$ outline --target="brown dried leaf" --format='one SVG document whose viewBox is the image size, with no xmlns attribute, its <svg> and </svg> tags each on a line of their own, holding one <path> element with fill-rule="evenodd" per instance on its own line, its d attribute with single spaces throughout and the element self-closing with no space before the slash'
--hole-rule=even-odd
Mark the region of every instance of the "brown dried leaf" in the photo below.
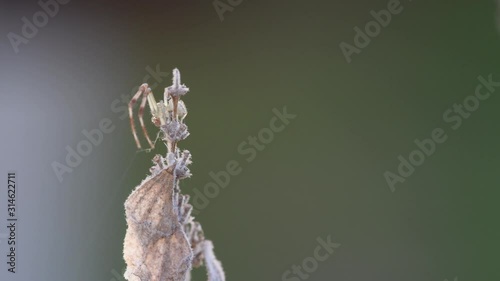
<svg viewBox="0 0 500 281">
<path fill-rule="evenodd" d="M 128 226 L 124 244 L 124 257 L 127 264 L 126 279 L 132 281 L 185 281 L 187 273 L 191 270 L 193 254 L 190 244 L 179 221 L 178 213 L 173 203 L 175 182 L 174 177 L 170 169 L 165 169 L 157 174 L 147 178 L 135 189 L 125 202 L 126 218 Z"/>
</svg>

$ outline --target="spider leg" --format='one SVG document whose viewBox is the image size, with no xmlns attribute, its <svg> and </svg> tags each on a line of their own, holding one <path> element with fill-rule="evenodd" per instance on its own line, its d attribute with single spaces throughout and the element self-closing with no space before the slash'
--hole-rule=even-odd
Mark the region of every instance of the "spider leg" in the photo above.
<svg viewBox="0 0 500 281">
<path fill-rule="evenodd" d="M 146 84 L 142 84 L 139 88 L 138 92 L 135 94 L 131 100 L 128 105 L 129 114 L 131 130 L 138 148 L 141 149 L 141 146 L 137 135 L 135 126 L 133 118 L 133 107 L 137 101 L 140 96 L 148 89 L 148 85 Z"/>
<path fill-rule="evenodd" d="M 147 101 L 151 99 L 149 96 L 153 96 L 152 92 L 150 88 L 147 88 L 145 92 L 143 93 L 143 97 L 142 101 L 140 105 L 138 114 L 140 123 L 144 134 L 149 144 L 151 149 L 154 149 L 154 145 L 149 136 L 143 120 L 144 111 Z M 156 112 L 152 112 L 152 115 L 155 116 Z M 153 107 L 150 102 L 150 108 L 153 109 Z M 156 103 L 153 104 L 156 105 Z"/>
</svg>

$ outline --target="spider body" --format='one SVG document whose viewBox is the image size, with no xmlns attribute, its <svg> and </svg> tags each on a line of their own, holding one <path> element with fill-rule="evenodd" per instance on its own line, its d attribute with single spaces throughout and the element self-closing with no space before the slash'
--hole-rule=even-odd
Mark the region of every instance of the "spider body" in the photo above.
<svg viewBox="0 0 500 281">
<path fill-rule="evenodd" d="M 186 94 L 190 90 L 186 86 L 180 83 L 180 73 L 178 69 L 174 69 L 173 74 L 173 85 L 165 88 L 164 99 L 157 102 L 150 87 L 145 83 L 140 86 L 136 94 L 132 98 L 128 105 L 131 129 L 138 149 L 142 149 L 137 133 L 134 120 L 133 108 L 142 95 L 142 99 L 139 108 L 138 117 L 143 133 L 151 149 L 154 149 L 155 143 L 150 138 L 145 125 L 143 117 L 147 102 L 152 116 L 151 121 L 157 127 L 167 126 L 175 122 L 182 124 L 184 123 L 184 119 L 187 115 L 187 109 L 184 103 L 180 98 L 181 96 Z M 165 129 L 161 131 L 165 133 Z"/>
</svg>

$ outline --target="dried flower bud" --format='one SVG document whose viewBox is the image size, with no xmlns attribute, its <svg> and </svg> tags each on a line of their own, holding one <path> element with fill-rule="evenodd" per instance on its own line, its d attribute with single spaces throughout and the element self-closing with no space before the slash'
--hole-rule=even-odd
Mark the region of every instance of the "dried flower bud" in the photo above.
<svg viewBox="0 0 500 281">
<path fill-rule="evenodd" d="M 166 87 L 166 91 L 170 96 L 175 97 L 179 97 L 186 94 L 189 90 L 184 84 L 181 84 L 181 76 L 179 71 L 176 67 L 173 71 L 172 86 Z"/>
<path fill-rule="evenodd" d="M 164 133 L 165 138 L 164 140 L 171 143 L 176 143 L 182 140 L 183 140 L 189 136 L 188 127 L 184 124 L 174 120 L 174 121 L 168 123 L 168 124 L 164 125 L 161 127 Z"/>
</svg>

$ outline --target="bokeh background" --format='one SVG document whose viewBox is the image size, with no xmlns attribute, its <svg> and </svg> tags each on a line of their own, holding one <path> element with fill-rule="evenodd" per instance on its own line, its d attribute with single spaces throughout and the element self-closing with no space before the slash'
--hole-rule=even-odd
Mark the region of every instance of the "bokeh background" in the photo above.
<svg viewBox="0 0 500 281">
<path fill-rule="evenodd" d="M 41 7 L 34 1 L 2 1 L 0 5 L 0 50 L 1 174 L 11 170 L 18 171 L 18 262 L 16 274 L 7 273 L 5 236 L 0 236 L 0 280 L 117 281 L 123 269 L 122 246 L 126 228 L 123 201 L 147 174 L 154 153 L 166 153 L 161 145 L 152 153 L 137 153 L 123 107 L 131 92 L 144 81 L 157 85 L 153 90 L 159 101 L 171 77 L 145 78 L 149 68 L 168 73 L 177 66 L 191 91 L 184 99 L 190 112 L 186 120 L 192 135 L 180 145 L 193 153 L 192 178 L 182 182 L 182 191 L 188 194 L 210 182 L 209 171 L 221 171 L 229 160 L 239 160 L 244 170 L 197 216 L 224 266 L 228 280 L 282 280 L 282 273 L 313 255 L 317 237 L 330 237 L 342 246 L 313 272 L 307 280 L 391 280 L 395 281 L 498 280 L 500 246 L 498 172 L 500 161 L 499 97 L 495 93 L 455 131 L 441 120 L 444 111 L 474 92 L 479 75 L 495 74 L 499 81 L 500 44 L 495 1 L 400 1 L 404 9 L 348 64 L 338 46 L 343 41 L 353 45 L 354 27 L 362 27 L 373 18 L 369 12 L 386 8 L 389 1 L 284 1 L 244 0 L 221 21 L 211 1 L 70 1 L 15 54 L 6 34 L 10 32 L 21 33 L 22 17 L 31 18 Z M 406 156 L 416 148 L 413 140 L 428 138 L 435 127 L 443 127 L 450 138 L 392 193 L 382 175 L 386 170 L 396 172 L 399 154 Z M 74 147 L 85 138 L 81 131 L 95 129 L 104 118 L 110 119 L 115 129 L 70 173 L 65 173 L 60 183 L 51 166 L 52 162 L 65 163 L 66 146 Z M 285 107 L 297 117 L 248 163 L 237 151 L 238 145 L 267 126 L 275 108 Z M 6 183 L 0 191 L 0 235 L 6 233 Z M 206 280 L 203 270 L 195 271 L 194 280 Z"/>
</svg>

